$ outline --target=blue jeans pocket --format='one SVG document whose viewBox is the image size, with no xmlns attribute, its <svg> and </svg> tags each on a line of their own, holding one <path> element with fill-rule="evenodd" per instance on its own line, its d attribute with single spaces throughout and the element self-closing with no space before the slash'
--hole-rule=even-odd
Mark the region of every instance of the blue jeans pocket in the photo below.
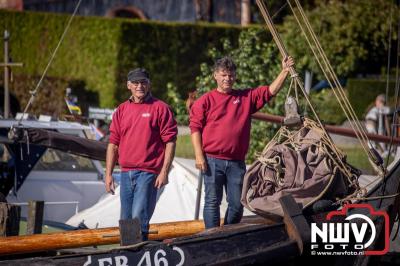
<svg viewBox="0 0 400 266">
<path fill-rule="evenodd" d="M 246 170 L 246 167 L 245 162 L 241 161 L 231 161 L 231 163 L 228 171 L 227 172 L 228 177 L 230 181 L 234 184 L 238 184 L 242 185 L 243 183 L 243 178 L 245 174 Z"/>
<path fill-rule="evenodd" d="M 201 175 L 203 175 L 204 183 L 210 184 L 214 184 L 216 182 L 215 175 L 215 159 L 213 158 L 207 157 L 207 170 L 206 172 Z"/>
</svg>

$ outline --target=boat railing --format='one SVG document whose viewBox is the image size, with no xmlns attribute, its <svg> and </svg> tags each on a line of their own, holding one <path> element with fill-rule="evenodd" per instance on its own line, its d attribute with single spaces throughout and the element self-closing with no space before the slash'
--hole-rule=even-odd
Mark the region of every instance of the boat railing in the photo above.
<svg viewBox="0 0 400 266">
<path fill-rule="evenodd" d="M 66 205 L 75 204 L 75 213 L 76 215 L 79 211 L 79 201 L 58 201 L 56 202 L 44 202 L 44 205 Z M 16 203 L 12 203 L 13 205 L 22 206 L 27 206 L 30 204 L 27 202 L 18 202 Z"/>
</svg>

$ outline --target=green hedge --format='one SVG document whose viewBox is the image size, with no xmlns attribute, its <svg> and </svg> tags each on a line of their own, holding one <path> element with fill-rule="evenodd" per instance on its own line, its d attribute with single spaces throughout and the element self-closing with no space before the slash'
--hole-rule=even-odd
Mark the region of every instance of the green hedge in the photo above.
<svg viewBox="0 0 400 266">
<path fill-rule="evenodd" d="M 120 33 L 119 27 L 120 22 L 103 19 L 95 19 L 80 17 L 76 17 L 73 22 L 46 76 L 58 79 L 62 78 L 66 80 L 77 79 L 84 80 L 90 89 L 98 92 L 103 106 L 109 106 L 115 104 L 114 97 L 117 64 L 118 40 Z M 1 33 L 6 27 L 10 32 L 11 36 L 10 43 L 11 53 L 13 60 L 25 63 L 23 68 L 14 68 L 15 73 L 28 76 L 41 76 L 55 48 L 67 22 L 69 16 L 39 13 L 15 12 L 0 11 L 0 17 Z M 31 90 L 35 87 L 27 87 L 26 91 Z M 58 87 L 52 89 L 66 90 Z M 4 46 L 1 41 L 0 47 Z"/>
<path fill-rule="evenodd" d="M 386 80 L 370 79 L 349 79 L 346 86 L 348 93 L 349 100 L 355 111 L 359 119 L 364 119 L 366 113 L 369 106 L 374 103 L 375 99 L 377 95 L 386 93 Z M 391 81 L 389 84 L 389 99 L 394 97 L 395 86 L 395 82 Z"/>
<path fill-rule="evenodd" d="M 148 69 L 151 75 L 154 95 L 163 99 L 166 95 L 166 84 L 171 81 L 177 88 L 182 97 L 186 97 L 186 92 L 194 87 L 196 77 L 200 71 L 199 67 L 202 62 L 207 61 L 207 51 L 211 47 L 220 45 L 219 38 L 230 38 L 235 44 L 241 28 L 235 26 L 208 24 L 197 24 L 146 22 L 123 19 L 113 19 L 94 17 L 75 17 L 69 30 L 46 76 L 58 79 L 73 80 L 79 80 L 86 84 L 87 90 L 98 93 L 99 103 L 102 107 L 113 107 L 126 98 L 127 94 L 125 77 L 129 69 L 140 66 Z M 0 11 L 0 17 L 1 33 L 7 28 L 11 34 L 10 44 L 13 61 L 24 62 L 24 68 L 14 68 L 15 73 L 28 76 L 41 76 L 70 16 L 47 13 Z M 66 88 L 53 88 L 60 91 Z M 34 89 L 30 86 L 26 91 Z M 1 42 L 0 49 L 4 49 Z"/>
<path fill-rule="evenodd" d="M 42 82 L 43 85 L 40 91 L 35 98 L 35 100 L 29 111 L 32 114 L 38 115 L 42 114 L 46 114 L 51 115 L 55 117 L 59 117 L 67 111 L 67 107 L 64 99 L 65 95 L 65 91 L 60 89 L 52 89 L 55 88 L 65 88 L 69 86 L 68 80 L 51 78 L 45 77 Z M 29 88 L 34 88 L 38 82 L 40 78 L 39 76 L 34 76 L 16 75 L 11 85 L 13 93 L 19 101 L 23 110 L 32 95 L 26 90 Z"/>
<path fill-rule="evenodd" d="M 128 93 L 125 89 L 126 74 L 129 69 L 140 66 L 143 66 L 150 71 L 153 87 L 153 93 L 158 96 L 165 99 L 167 94 L 166 90 L 168 82 L 172 83 L 177 88 L 179 95 L 183 98 L 187 98 L 187 92 L 193 90 L 195 85 L 195 78 L 200 72 L 200 63 L 207 61 L 207 51 L 212 47 L 221 46 L 220 38 L 230 38 L 236 45 L 238 35 L 240 31 L 238 27 L 206 24 L 160 23 L 153 22 L 149 23 L 125 21 L 122 26 L 121 43 L 121 48 L 119 52 L 118 63 L 119 74 L 118 81 L 124 93 L 117 91 L 117 95 L 118 100 L 122 100 L 121 95 L 124 99 Z"/>
</svg>

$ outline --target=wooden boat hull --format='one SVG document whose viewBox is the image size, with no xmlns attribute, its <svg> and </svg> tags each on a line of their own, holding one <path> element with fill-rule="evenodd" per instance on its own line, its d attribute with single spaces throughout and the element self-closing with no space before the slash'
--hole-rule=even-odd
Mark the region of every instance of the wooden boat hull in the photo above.
<svg viewBox="0 0 400 266">
<path fill-rule="evenodd" d="M 283 202 L 282 206 L 285 214 L 284 223 L 269 224 L 249 223 L 228 226 L 195 234 L 191 236 L 169 235 L 173 239 L 162 242 L 143 242 L 136 245 L 101 251 L 82 252 L 81 250 L 75 254 L 43 258 L 35 257 L 27 259 L 15 258 L 1 258 L 0 265 L 63 265 L 158 265 L 198 265 L 242 265 L 268 262 L 268 264 L 279 263 L 292 260 L 313 261 L 323 262 L 325 266 L 334 264 L 353 265 L 362 265 L 375 264 L 381 256 L 327 256 L 323 257 L 309 256 L 309 246 L 310 229 L 305 217 L 297 204 Z M 389 216 L 389 225 L 380 217 L 373 217 L 366 209 L 358 209 L 350 210 L 347 215 L 358 213 L 370 216 L 376 228 L 377 240 L 368 248 L 378 250 L 384 250 L 387 238 L 387 231 L 391 230 L 393 222 L 399 208 L 398 198 L 400 178 L 399 161 L 387 175 L 367 196 L 377 198 L 359 203 L 368 203 L 373 209 L 386 212 Z M 315 216 L 306 217 L 310 223 L 317 221 Z M 0 248 L 13 242 L 0 242 Z M 115 227 L 109 234 L 119 234 Z M 389 196 L 393 197 L 378 198 L 380 196 Z M 325 214 L 320 214 L 319 218 L 324 217 Z M 42 242 L 48 241 L 43 237 Z M 325 222 L 324 218 L 318 222 Z M 198 228 L 200 232 L 204 228 Z M 73 239 L 74 243 L 79 239 Z M 58 246 L 52 246 L 53 250 Z M 35 250 L 29 249 L 30 253 Z M 151 231 L 156 229 L 151 227 Z"/>
<path fill-rule="evenodd" d="M 120 244 L 120 232 L 118 227 L 111 228 L 78 230 L 55 233 L 47 234 L 39 234 L 24 236 L 0 237 L 0 256 L 5 255 L 38 252 L 52 250 L 74 248 L 103 245 L 116 244 Z M 150 229 L 149 240 L 161 240 L 174 238 L 197 234 L 205 229 L 203 220 L 194 220 L 192 221 L 187 221 L 151 224 Z M 256 224 L 271 224 L 276 222 L 255 216 L 244 218 L 242 222 Z"/>
<path fill-rule="evenodd" d="M 299 256 L 300 254 L 296 241 L 292 240 L 288 235 L 285 228 L 285 224 L 272 225 L 274 226 L 262 225 L 235 225 L 226 227 L 223 231 L 214 231 L 208 232 L 195 236 L 175 239 L 169 243 L 141 243 L 135 246 L 125 247 L 122 249 L 115 249 L 111 250 L 46 258 L 25 259 L 0 262 L 0 265 L 43 265 L 158 265 L 192 265 L 243 265 L 266 262 L 271 263 L 284 262 Z"/>
<path fill-rule="evenodd" d="M 82 252 L 82 250 L 77 254 L 44 258 L 15 259 L 5 258 L 10 260 L 0 261 L 0 265 L 24 265 L 28 263 L 32 265 L 151 265 L 203 265 L 207 264 L 226 265 L 248 264 L 258 262 L 280 262 L 294 258 L 300 255 L 302 251 L 302 242 L 307 240 L 301 238 L 302 234 L 297 232 L 303 232 L 307 235 L 308 226 L 297 203 L 289 196 L 282 200 L 285 211 L 284 223 L 278 223 L 271 226 L 271 221 L 254 217 L 246 219 L 243 223 L 211 229 L 190 236 L 168 239 L 161 242 L 142 242 L 135 245 L 101 251 Z M 0 246 L 7 244 L 3 242 Z M 17 240 L 14 236 L 12 240 Z M 203 221 L 195 221 L 198 223 Z"/>
</svg>

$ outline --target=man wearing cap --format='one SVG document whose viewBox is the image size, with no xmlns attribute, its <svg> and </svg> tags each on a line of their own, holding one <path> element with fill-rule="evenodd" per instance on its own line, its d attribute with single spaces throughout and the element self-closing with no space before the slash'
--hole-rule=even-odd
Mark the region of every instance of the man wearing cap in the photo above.
<svg viewBox="0 0 400 266">
<path fill-rule="evenodd" d="M 224 224 L 232 224 L 240 222 L 243 212 L 243 207 L 240 201 L 242 190 L 243 178 L 246 170 L 245 157 L 249 146 L 251 121 L 251 115 L 263 107 L 272 97 L 278 93 L 294 62 L 290 56 L 282 61 L 282 71 L 270 86 L 261 86 L 252 89 L 236 90 L 232 88 L 236 79 L 236 65 L 230 57 L 223 57 L 215 62 L 213 76 L 217 84 L 217 88 L 205 94 L 194 102 L 190 110 L 190 125 L 192 142 L 194 147 L 196 160 L 196 167 L 202 171 L 205 185 L 205 198 L 203 215 L 206 228 L 218 227 L 220 223 L 220 208 L 224 187 L 227 195 L 228 206 L 224 219 Z"/>
<path fill-rule="evenodd" d="M 121 219 L 139 218 L 141 222 L 141 228 L 143 235 L 143 240 L 147 240 L 149 222 L 155 209 L 157 190 L 168 183 L 168 173 L 174 156 L 177 131 L 177 126 L 170 107 L 165 103 L 153 97 L 150 93 L 150 80 L 148 72 L 144 69 L 140 68 L 128 72 L 127 87 L 132 96 L 115 110 L 110 128 L 110 137 L 107 149 L 106 166 L 106 177 L 105 184 L 107 192 L 114 194 L 115 185 L 112 174 L 117 158 L 121 169 L 120 193 L 121 207 Z"/>
</svg>

